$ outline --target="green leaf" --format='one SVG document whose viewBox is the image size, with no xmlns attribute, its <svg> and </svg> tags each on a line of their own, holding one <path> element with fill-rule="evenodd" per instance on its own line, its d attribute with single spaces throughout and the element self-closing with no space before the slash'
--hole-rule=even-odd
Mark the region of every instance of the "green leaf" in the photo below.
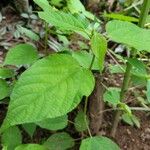
<svg viewBox="0 0 150 150">
<path fill-rule="evenodd" d="M 140 123 L 138 119 L 135 115 L 126 113 L 122 115 L 122 117 L 123 121 L 132 126 L 136 125 L 139 129 L 140 127 Z"/>
<path fill-rule="evenodd" d="M 12 69 L 4 68 L 0 68 L 0 78 L 7 79 L 5 78 L 10 78 L 14 76 L 14 71 Z"/>
<path fill-rule="evenodd" d="M 15 150 L 48 150 L 48 149 L 41 145 L 35 144 L 23 144 L 15 148 Z"/>
<path fill-rule="evenodd" d="M 68 0 L 67 2 L 67 6 L 70 12 L 73 13 L 80 13 L 85 11 L 85 9 L 83 5 L 80 1 L 81 0 Z"/>
<path fill-rule="evenodd" d="M 110 73 L 113 74 L 120 73 L 124 73 L 125 71 L 125 66 L 123 65 L 117 65 L 119 64 L 114 65 L 110 64 L 109 67 Z"/>
<path fill-rule="evenodd" d="M 36 48 L 31 45 L 27 44 L 21 44 L 17 45 L 9 50 L 6 56 L 4 63 L 6 65 L 22 65 L 31 64 L 37 60 L 38 58 L 38 54 Z"/>
<path fill-rule="evenodd" d="M 115 143 L 110 139 L 106 137 L 100 136 L 94 136 L 96 137 L 89 138 L 82 140 L 81 147 L 80 145 L 80 150 L 120 150 L 120 149 L 116 143 Z"/>
<path fill-rule="evenodd" d="M 9 87 L 6 81 L 2 79 L 0 79 L 0 100 L 1 100 L 8 96 L 9 94 Z"/>
<path fill-rule="evenodd" d="M 104 101 L 109 103 L 115 106 L 120 103 L 120 89 L 119 88 L 115 88 L 111 87 L 112 88 L 108 88 L 108 89 L 104 94 Z"/>
<path fill-rule="evenodd" d="M 106 26 L 106 30 L 108 35 L 112 40 L 116 42 L 125 44 L 136 49 L 140 51 L 142 50 L 146 50 L 150 52 L 150 30 L 146 29 L 143 29 L 137 26 L 136 25 L 129 22 L 114 20 L 109 22 L 108 22 Z"/>
<path fill-rule="evenodd" d="M 150 79 L 148 80 L 147 81 L 147 92 L 146 93 L 148 102 L 150 103 Z"/>
<path fill-rule="evenodd" d="M 35 123 L 38 125 L 42 128 L 44 128 L 50 130 L 58 130 L 62 129 L 66 127 L 68 122 L 68 118 L 66 114 L 65 116 L 63 116 L 51 119 L 50 118 L 42 120 L 42 121 Z"/>
<path fill-rule="evenodd" d="M 87 130 L 87 126 L 85 122 L 85 115 L 83 111 L 79 111 L 75 119 L 75 127 L 78 132 L 81 132 Z M 88 119 L 88 123 L 89 125 L 89 121 Z"/>
<path fill-rule="evenodd" d="M 74 140 L 68 133 L 62 132 L 63 133 L 58 133 L 54 134 L 48 138 L 46 142 L 45 141 L 44 146 L 48 148 L 50 150 L 57 150 L 55 149 L 60 150 L 66 150 L 73 147 L 75 143 L 74 144 Z"/>
<path fill-rule="evenodd" d="M 82 67 L 83 65 L 83 67 L 88 69 L 89 68 L 92 61 L 93 56 L 91 55 L 93 54 L 86 52 L 88 51 L 84 51 L 82 50 L 83 51 L 72 52 L 72 57 L 73 57 L 79 62 Z M 100 69 L 99 64 L 97 58 L 94 60 L 94 62 L 92 66 L 92 70 L 99 70 Z"/>
<path fill-rule="evenodd" d="M 15 86 L 11 95 L 11 99 L 8 110 L 7 116 L 2 127 L 4 131 L 4 129 L 17 124 L 21 124 L 25 123 L 36 122 L 49 118 L 54 118 L 62 116 L 73 110 L 80 102 L 83 96 L 89 96 L 93 90 L 95 82 L 94 83 L 94 78 L 91 72 L 87 69 L 82 68 L 74 58 L 67 54 L 54 54 L 40 60 L 35 63 L 28 69 L 23 73 L 18 81 Z"/>
<path fill-rule="evenodd" d="M 14 126 L 12 127 L 11 127 L 6 130 L 5 131 L 2 135 L 1 137 L 1 141 L 2 145 L 7 147 L 7 150 L 14 150 L 16 146 L 20 145 L 22 142 L 22 137 L 19 129 L 17 128 L 19 127 Z"/>
<path fill-rule="evenodd" d="M 139 77 L 143 78 L 147 78 L 148 74 L 147 76 L 147 72 L 145 64 L 141 61 L 136 58 L 131 58 L 127 60 L 129 61 L 128 62 L 132 65 L 132 71 L 131 71 L 133 75 Z"/>
<path fill-rule="evenodd" d="M 131 126 L 134 126 L 134 124 L 132 120 L 131 115 L 127 114 L 129 113 L 124 113 L 122 116 L 123 121 Z"/>
<path fill-rule="evenodd" d="M 22 126 L 24 129 L 30 136 L 32 138 L 36 130 L 36 124 L 32 123 L 26 123 L 28 124 L 23 124 Z"/>
<path fill-rule="evenodd" d="M 127 16 L 126 16 L 122 14 L 118 14 L 114 13 L 109 14 L 105 13 L 104 16 L 105 17 L 106 17 L 119 20 L 133 22 L 137 22 L 140 20 L 136 18 L 135 17 Z"/>
<path fill-rule="evenodd" d="M 36 4 L 44 10 L 46 11 L 47 10 L 48 11 L 52 9 L 52 8 L 49 4 L 48 0 L 33 0 Z"/>
<path fill-rule="evenodd" d="M 99 62 L 100 70 L 102 71 L 104 67 L 104 61 L 107 49 L 107 42 L 105 38 L 100 34 L 96 32 L 94 32 L 92 37 L 91 40 L 91 48 L 94 54 L 98 60 Z"/>
<path fill-rule="evenodd" d="M 84 32 L 86 30 L 87 26 L 87 24 L 82 21 L 79 20 L 81 19 L 78 19 L 72 15 L 70 14 L 59 11 L 56 11 L 52 10 L 50 11 L 40 12 L 38 13 L 40 18 L 44 20 L 48 23 L 52 24 L 53 26 L 57 27 L 62 30 L 68 30 L 66 31 L 70 30 L 68 31 L 81 32 L 81 31 Z"/>
<path fill-rule="evenodd" d="M 28 37 L 32 40 L 37 41 L 39 41 L 39 36 L 31 30 L 30 30 L 19 25 L 18 24 L 17 28 L 20 33 L 23 34 Z"/>
</svg>

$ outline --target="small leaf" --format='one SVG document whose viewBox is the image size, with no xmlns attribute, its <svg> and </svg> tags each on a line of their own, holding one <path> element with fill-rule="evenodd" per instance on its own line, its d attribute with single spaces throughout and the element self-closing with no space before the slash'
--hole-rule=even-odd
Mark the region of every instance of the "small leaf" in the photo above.
<svg viewBox="0 0 150 150">
<path fill-rule="evenodd" d="M 52 9 L 52 8 L 49 4 L 48 0 L 33 0 L 36 4 L 44 10 L 46 11 L 47 9 L 48 11 Z"/>
<path fill-rule="evenodd" d="M 150 103 L 150 79 L 148 80 L 147 81 L 147 92 L 146 93 L 148 102 Z"/>
<path fill-rule="evenodd" d="M 106 26 L 106 30 L 108 35 L 112 40 L 116 42 L 125 44 L 136 49 L 140 51 L 145 50 L 149 52 L 150 52 L 150 30 L 148 29 L 143 29 L 132 23 L 123 21 L 114 20 L 109 22 L 108 22 Z"/>
<path fill-rule="evenodd" d="M 86 130 L 87 130 L 87 126 L 85 122 L 85 115 L 83 111 L 79 111 L 75 119 L 75 127 L 78 132 L 82 132 Z M 88 119 L 88 123 L 89 125 L 89 121 Z"/>
<path fill-rule="evenodd" d="M 4 99 L 5 97 L 9 96 L 9 87 L 6 81 L 1 79 L 0 80 L 0 100 Z"/>
<path fill-rule="evenodd" d="M 113 74 L 120 73 L 124 73 L 125 71 L 125 66 L 121 65 L 116 65 L 118 64 L 114 65 L 110 64 L 109 67 L 110 73 Z"/>
<path fill-rule="evenodd" d="M 82 140 L 81 147 L 80 145 L 80 150 L 120 150 L 120 149 L 116 143 L 115 143 L 110 139 L 106 137 L 100 136 L 94 136 L 96 137 L 89 138 Z"/>
<path fill-rule="evenodd" d="M 122 14 L 113 13 L 109 14 L 105 13 L 104 16 L 104 17 L 113 18 L 111 19 L 116 19 L 124 21 L 134 22 L 138 22 L 140 20 L 136 18 L 135 17 L 127 16 L 126 16 Z"/>
<path fill-rule="evenodd" d="M 12 127 L 11 127 L 6 130 L 5 131 L 2 135 L 1 140 L 2 145 L 7 147 L 7 150 L 14 150 L 16 146 L 20 145 L 22 142 L 22 137 L 19 129 L 17 128 L 19 127 L 14 126 Z"/>
<path fill-rule="evenodd" d="M 94 32 L 92 37 L 91 40 L 91 47 L 94 54 L 98 60 L 99 62 L 100 70 L 102 71 L 104 67 L 104 61 L 107 49 L 107 42 L 105 38 L 100 34 L 96 32 Z"/>
<path fill-rule="evenodd" d="M 93 58 L 92 54 L 82 50 L 83 51 L 72 52 L 72 57 L 73 57 L 79 62 L 82 67 L 83 65 L 83 67 L 88 69 L 89 68 L 92 61 L 92 56 Z M 92 70 L 99 70 L 100 69 L 99 64 L 97 59 L 97 57 L 94 61 L 92 68 Z"/>
<path fill-rule="evenodd" d="M 68 122 L 68 118 L 66 114 L 65 116 L 63 116 L 51 119 L 49 118 L 36 123 L 38 125 L 42 128 L 44 128 L 50 130 L 58 130 L 62 129 L 66 127 Z"/>
<path fill-rule="evenodd" d="M 48 149 L 41 145 L 35 144 L 23 144 L 15 148 L 15 150 L 48 150 Z"/>
<path fill-rule="evenodd" d="M 82 68 L 76 60 L 71 56 L 67 54 L 53 54 L 36 62 L 28 69 L 22 74 L 16 84 L 10 97 L 11 99 L 8 110 L 7 116 L 5 119 L 2 129 L 3 130 L 11 126 L 18 124 L 37 122 L 49 118 L 54 118 L 62 116 L 73 110 L 80 102 L 83 96 L 89 96 L 94 88 L 94 78 L 91 72 L 87 69 Z"/>
<path fill-rule="evenodd" d="M 32 123 L 26 123 L 28 124 L 24 124 L 22 125 L 24 129 L 30 136 L 32 138 L 36 130 L 36 124 Z"/>
<path fill-rule="evenodd" d="M 22 65 L 31 64 L 37 60 L 38 58 L 38 54 L 36 48 L 35 49 L 32 45 L 26 44 L 20 44 L 10 49 L 7 54 L 4 62 L 5 65 Z"/>
<path fill-rule="evenodd" d="M 104 94 L 104 101 L 109 103 L 115 106 L 120 103 L 120 89 L 119 88 L 115 88 L 111 87 L 113 88 L 108 88 L 108 89 Z"/>
<path fill-rule="evenodd" d="M 124 113 L 122 116 L 123 121 L 128 124 L 132 126 L 134 126 L 134 124 L 132 120 L 131 115 L 127 114 L 129 113 Z"/>
<path fill-rule="evenodd" d="M 4 68 L 0 68 L 0 78 L 7 79 L 5 78 L 10 78 L 14 76 L 14 71 L 12 69 Z"/>
<path fill-rule="evenodd" d="M 48 148 L 50 150 L 66 150 L 73 147 L 75 143 L 74 144 L 74 140 L 68 133 L 62 132 L 63 133 L 58 133 L 54 134 L 48 138 L 46 142 L 45 141 L 44 146 Z"/>
<path fill-rule="evenodd" d="M 134 123 L 136 127 L 140 128 L 140 122 L 138 118 L 134 115 L 131 116 L 133 123 Z"/>
<path fill-rule="evenodd" d="M 139 77 L 143 78 L 147 78 L 147 73 L 145 64 L 141 61 L 136 58 L 131 58 L 127 60 L 129 61 L 128 62 L 132 65 L 132 71 L 131 71 L 133 75 Z"/>
</svg>

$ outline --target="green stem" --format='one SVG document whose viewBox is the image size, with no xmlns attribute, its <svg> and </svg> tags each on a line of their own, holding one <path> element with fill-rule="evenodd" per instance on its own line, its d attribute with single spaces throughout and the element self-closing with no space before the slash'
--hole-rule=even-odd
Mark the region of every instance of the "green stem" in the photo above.
<svg viewBox="0 0 150 150">
<path fill-rule="evenodd" d="M 144 0 L 142 7 L 141 14 L 140 13 L 139 25 L 138 23 L 139 27 L 142 27 L 143 28 L 146 22 L 147 17 L 149 12 L 150 6 L 150 0 Z"/>
<path fill-rule="evenodd" d="M 132 66 L 131 64 L 127 62 L 126 72 L 125 73 L 123 82 L 120 95 L 120 99 L 121 103 L 125 98 L 125 95 L 128 88 L 131 74 Z M 146 21 L 146 17 L 147 18 L 150 7 L 150 0 L 144 0 L 142 7 L 142 9 L 139 21 L 139 27 L 144 27 Z M 117 129 L 120 118 L 121 113 L 122 113 L 121 111 L 117 111 L 115 115 L 113 126 L 111 132 L 111 136 L 114 137 L 115 137 L 115 136 Z M 136 50 L 133 49 L 134 52 L 132 53 L 134 53 L 133 56 L 134 54 L 133 58 L 136 54 Z"/>
<path fill-rule="evenodd" d="M 87 113 L 88 101 L 88 97 L 86 97 L 85 100 L 84 108 L 84 112 L 85 118 L 84 118 L 86 126 L 87 126 L 87 129 L 90 137 L 92 137 L 92 135 L 88 124 L 87 117 Z M 89 70 L 91 70 L 95 59 L 95 55 L 93 55 L 93 57 L 89 67 Z"/>
</svg>

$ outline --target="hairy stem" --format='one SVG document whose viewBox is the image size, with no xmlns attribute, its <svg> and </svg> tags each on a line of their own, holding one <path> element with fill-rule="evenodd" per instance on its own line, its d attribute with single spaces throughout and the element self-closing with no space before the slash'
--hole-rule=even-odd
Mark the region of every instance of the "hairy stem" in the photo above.
<svg viewBox="0 0 150 150">
<path fill-rule="evenodd" d="M 128 89 L 130 78 L 132 66 L 131 64 L 127 62 L 126 72 L 125 73 L 123 82 L 120 95 L 120 101 L 122 102 L 124 100 L 127 89 Z M 139 21 L 139 27 L 144 27 L 146 21 L 146 17 L 147 18 L 150 7 L 150 0 L 144 0 L 142 7 L 141 13 Z M 120 116 L 122 112 L 118 110 L 115 115 L 113 126 L 111 132 L 111 136 L 114 137 L 115 137 L 115 136 L 117 129 L 120 118 Z M 136 54 L 136 50 L 134 50 L 134 55 L 133 53 L 134 57 Z"/>
</svg>

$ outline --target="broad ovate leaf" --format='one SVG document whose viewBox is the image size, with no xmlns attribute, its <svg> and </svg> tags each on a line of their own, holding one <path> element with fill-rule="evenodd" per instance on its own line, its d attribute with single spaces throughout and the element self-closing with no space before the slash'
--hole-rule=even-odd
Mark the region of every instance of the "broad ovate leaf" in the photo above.
<svg viewBox="0 0 150 150">
<path fill-rule="evenodd" d="M 48 148 L 48 150 L 66 150 L 73 147 L 75 143 L 74 144 L 74 140 L 68 133 L 64 132 L 60 132 L 62 133 L 56 133 L 49 137 L 44 144 L 44 146 Z"/>
<path fill-rule="evenodd" d="M 71 14 L 62 12 L 60 11 L 50 10 L 52 11 L 48 11 L 40 12 L 38 13 L 40 18 L 44 20 L 48 23 L 49 23 L 58 28 L 62 30 L 72 31 L 77 32 L 84 32 L 86 30 L 87 26 L 87 24 L 82 21 Z"/>
<path fill-rule="evenodd" d="M 107 33 L 110 38 L 111 39 L 116 42 L 125 44 L 136 49 L 140 51 L 142 50 L 146 50 L 146 51 L 150 52 L 150 30 L 148 29 L 143 29 L 132 23 L 123 21 L 115 20 L 114 20 L 107 23 L 106 28 Z"/>
<path fill-rule="evenodd" d="M 8 96 L 9 94 L 9 87 L 6 81 L 2 79 L 0 79 L 0 100 L 1 100 Z"/>
<path fill-rule="evenodd" d="M 94 54 L 98 60 L 101 72 L 103 70 L 104 66 L 104 61 L 107 49 L 107 42 L 103 35 L 99 34 L 98 32 L 94 32 L 92 37 L 91 40 L 91 48 Z"/>
<path fill-rule="evenodd" d="M 47 148 L 41 145 L 37 144 L 23 144 L 15 148 L 15 150 L 49 150 Z"/>
<path fill-rule="evenodd" d="M 58 130 L 62 129 L 66 127 L 68 122 L 68 118 L 66 114 L 65 116 L 63 116 L 55 118 L 48 118 L 36 123 L 38 125 L 42 128 L 50 130 Z"/>
<path fill-rule="evenodd" d="M 31 64 L 37 60 L 38 58 L 38 53 L 36 49 L 36 48 L 29 44 L 21 44 L 17 45 L 9 50 L 6 56 L 4 63 L 6 65 L 22 65 Z"/>
<path fill-rule="evenodd" d="M 4 129 L 17 124 L 29 123 L 41 121 L 48 118 L 54 118 L 62 116 L 73 110 L 80 102 L 83 96 L 89 96 L 94 88 L 94 78 L 91 72 L 87 69 L 82 68 L 76 60 L 71 56 L 67 54 L 53 54 L 36 62 L 28 69 L 22 74 L 15 86 L 11 95 L 11 99 L 8 110 L 7 116 L 2 127 L 4 131 Z"/>
<path fill-rule="evenodd" d="M 94 136 L 96 137 L 89 138 L 82 140 L 81 147 L 80 145 L 80 150 L 120 150 L 120 149 L 116 143 L 115 143 L 110 139 L 106 137 L 100 136 Z"/>
<path fill-rule="evenodd" d="M 6 130 L 5 131 L 2 135 L 1 138 L 1 142 L 3 146 L 7 147 L 7 150 L 14 150 L 15 148 L 16 147 L 22 143 L 22 136 L 20 130 L 19 131 L 18 127 L 14 126 L 12 127 L 11 127 Z"/>
</svg>

